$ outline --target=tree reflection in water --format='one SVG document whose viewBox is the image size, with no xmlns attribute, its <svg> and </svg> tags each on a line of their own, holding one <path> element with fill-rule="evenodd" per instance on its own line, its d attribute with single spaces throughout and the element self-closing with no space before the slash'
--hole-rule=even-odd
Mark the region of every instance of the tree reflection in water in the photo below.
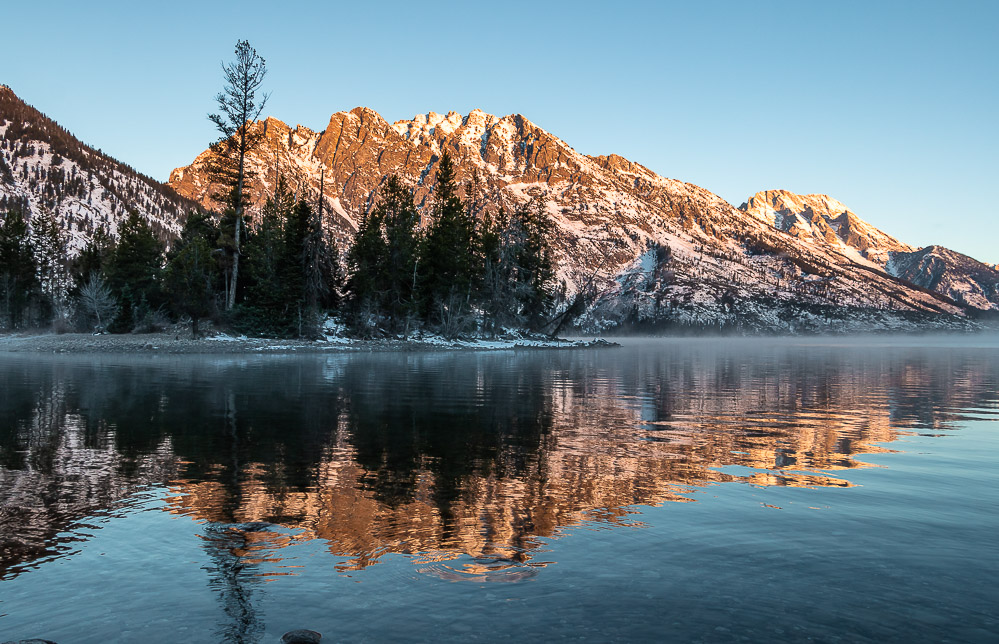
<svg viewBox="0 0 999 644">
<path fill-rule="evenodd" d="M 228 619 L 221 624 L 217 635 L 220 641 L 239 643 L 255 642 L 263 631 L 263 623 L 253 606 L 252 597 L 254 583 L 260 579 L 255 577 L 256 561 L 247 556 L 252 534 L 267 529 L 267 524 L 260 523 L 240 524 L 224 524 L 209 522 L 204 525 L 203 547 L 213 565 L 205 568 L 209 575 L 209 586 L 218 594 L 220 603 Z"/>
</svg>

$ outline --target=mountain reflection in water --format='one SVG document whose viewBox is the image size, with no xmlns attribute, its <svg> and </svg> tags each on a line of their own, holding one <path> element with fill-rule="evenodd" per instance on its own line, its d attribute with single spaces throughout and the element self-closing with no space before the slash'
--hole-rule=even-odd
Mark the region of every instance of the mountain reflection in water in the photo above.
<svg viewBox="0 0 999 644">
<path fill-rule="evenodd" d="M 736 480 L 762 486 L 850 486 L 850 469 L 866 466 L 857 455 L 881 451 L 902 431 L 948 432 L 965 412 L 995 416 L 999 362 L 968 349 L 878 349 L 768 342 L 694 341 L 629 346 L 623 349 L 555 352 L 438 353 L 239 358 L 6 357 L 0 365 L 0 580 L 69 553 L 96 528 L 94 518 L 126 511 L 153 498 L 166 498 L 164 510 L 198 519 L 213 583 L 223 595 L 239 638 L 260 630 L 242 577 L 256 575 L 258 563 L 280 563 L 283 547 L 300 540 L 322 539 L 341 573 L 370 566 L 390 552 L 411 555 L 418 570 L 445 580 L 516 581 L 532 577 L 545 564 L 544 541 L 570 525 L 639 526 L 633 506 L 695 501 L 699 488 Z"/>
</svg>

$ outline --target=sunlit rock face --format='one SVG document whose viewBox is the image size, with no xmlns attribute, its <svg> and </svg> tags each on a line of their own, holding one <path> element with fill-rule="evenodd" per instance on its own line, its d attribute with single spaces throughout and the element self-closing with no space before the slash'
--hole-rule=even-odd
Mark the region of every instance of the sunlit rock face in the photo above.
<svg viewBox="0 0 999 644">
<path fill-rule="evenodd" d="M 632 506 L 696 501 L 705 486 L 740 481 L 758 485 L 850 487 L 851 470 L 866 467 L 863 455 L 883 451 L 902 433 L 914 427 L 947 430 L 963 408 L 987 407 L 999 380 L 995 366 L 963 353 L 947 359 L 814 349 L 803 355 L 766 353 L 753 362 L 726 351 L 637 360 L 611 377 L 582 353 L 551 363 L 546 357 L 428 355 L 276 362 L 247 374 L 244 361 L 188 361 L 155 369 L 143 363 L 113 369 L 85 364 L 5 367 L 0 374 L 10 404 L 0 439 L 0 576 L 16 575 L 38 561 L 63 556 L 95 530 L 95 518 L 166 497 L 162 510 L 190 517 L 205 525 L 206 547 L 249 561 L 280 556 L 281 549 L 305 539 L 322 539 L 341 571 L 367 567 L 389 553 L 409 554 L 435 574 L 526 574 L 522 568 L 547 564 L 541 542 L 575 525 L 635 526 Z"/>
<path fill-rule="evenodd" d="M 913 248 L 865 222 L 843 204 L 827 195 L 820 194 L 800 195 L 783 190 L 770 190 L 757 193 L 739 208 L 770 226 L 782 230 L 803 241 L 828 247 L 869 261 L 884 268 L 890 259 L 893 252 L 911 252 Z"/>
<path fill-rule="evenodd" d="M 250 193 L 258 209 L 283 176 L 299 194 L 318 200 L 321 182 L 332 235 L 345 248 L 362 218 L 372 208 L 387 177 L 394 174 L 410 185 L 427 224 L 440 156 L 446 149 L 456 162 L 458 180 L 469 201 L 485 212 L 539 203 L 554 218 L 557 273 L 569 297 L 585 287 L 600 292 L 601 304 L 591 309 L 593 325 L 620 323 L 627 317 L 727 324 L 728 301 L 751 302 L 761 310 L 760 325 L 774 325 L 781 305 L 793 303 L 798 311 L 817 306 L 844 306 L 880 310 L 960 314 L 963 307 L 948 296 L 936 297 L 883 270 L 892 253 L 914 249 L 869 225 L 833 199 L 821 195 L 801 196 L 776 190 L 757 194 L 743 211 L 699 186 L 663 177 L 619 155 L 587 156 L 521 115 L 495 116 L 476 109 L 468 114 L 431 112 L 391 124 L 371 109 L 360 107 L 333 114 L 322 133 L 269 118 L 252 126 L 265 134 L 265 143 L 249 158 L 253 176 Z M 168 183 L 181 194 L 213 208 L 216 191 L 204 169 L 211 151 L 204 151 L 191 165 L 174 170 Z M 668 279 L 645 279 L 643 290 L 626 283 L 638 273 L 649 278 L 648 253 L 655 246 L 670 248 Z"/>
</svg>

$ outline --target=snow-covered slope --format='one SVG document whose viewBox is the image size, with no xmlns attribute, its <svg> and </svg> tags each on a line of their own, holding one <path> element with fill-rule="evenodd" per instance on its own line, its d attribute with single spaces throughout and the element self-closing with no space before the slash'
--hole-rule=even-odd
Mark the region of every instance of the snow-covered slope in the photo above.
<svg viewBox="0 0 999 644">
<path fill-rule="evenodd" d="M 184 214 L 197 205 L 179 195 L 171 188 L 139 173 L 99 151 L 85 145 L 52 120 L 19 99 L 10 88 L 0 85 L 0 215 L 15 207 L 23 210 L 29 219 L 44 213 L 52 213 L 68 234 L 70 251 L 75 253 L 81 249 L 96 229 L 103 227 L 115 236 L 120 221 L 127 217 L 129 208 L 137 210 L 163 239 L 178 235 Z"/>
</svg>

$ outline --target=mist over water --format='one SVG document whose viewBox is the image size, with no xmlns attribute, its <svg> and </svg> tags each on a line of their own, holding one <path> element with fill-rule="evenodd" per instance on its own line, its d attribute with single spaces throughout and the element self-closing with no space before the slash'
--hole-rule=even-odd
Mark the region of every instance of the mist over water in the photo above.
<svg viewBox="0 0 999 644">
<path fill-rule="evenodd" d="M 0 637 L 66 641 L 274 641 L 291 628 L 313 628 L 334 641 L 590 637 L 601 641 L 674 638 L 678 641 L 787 640 L 900 641 L 925 640 L 986 641 L 995 629 L 993 579 L 999 571 L 999 489 L 995 467 L 999 410 L 999 336 L 875 336 L 859 338 L 623 340 L 621 349 L 294 356 L 0 356 Z"/>
</svg>

